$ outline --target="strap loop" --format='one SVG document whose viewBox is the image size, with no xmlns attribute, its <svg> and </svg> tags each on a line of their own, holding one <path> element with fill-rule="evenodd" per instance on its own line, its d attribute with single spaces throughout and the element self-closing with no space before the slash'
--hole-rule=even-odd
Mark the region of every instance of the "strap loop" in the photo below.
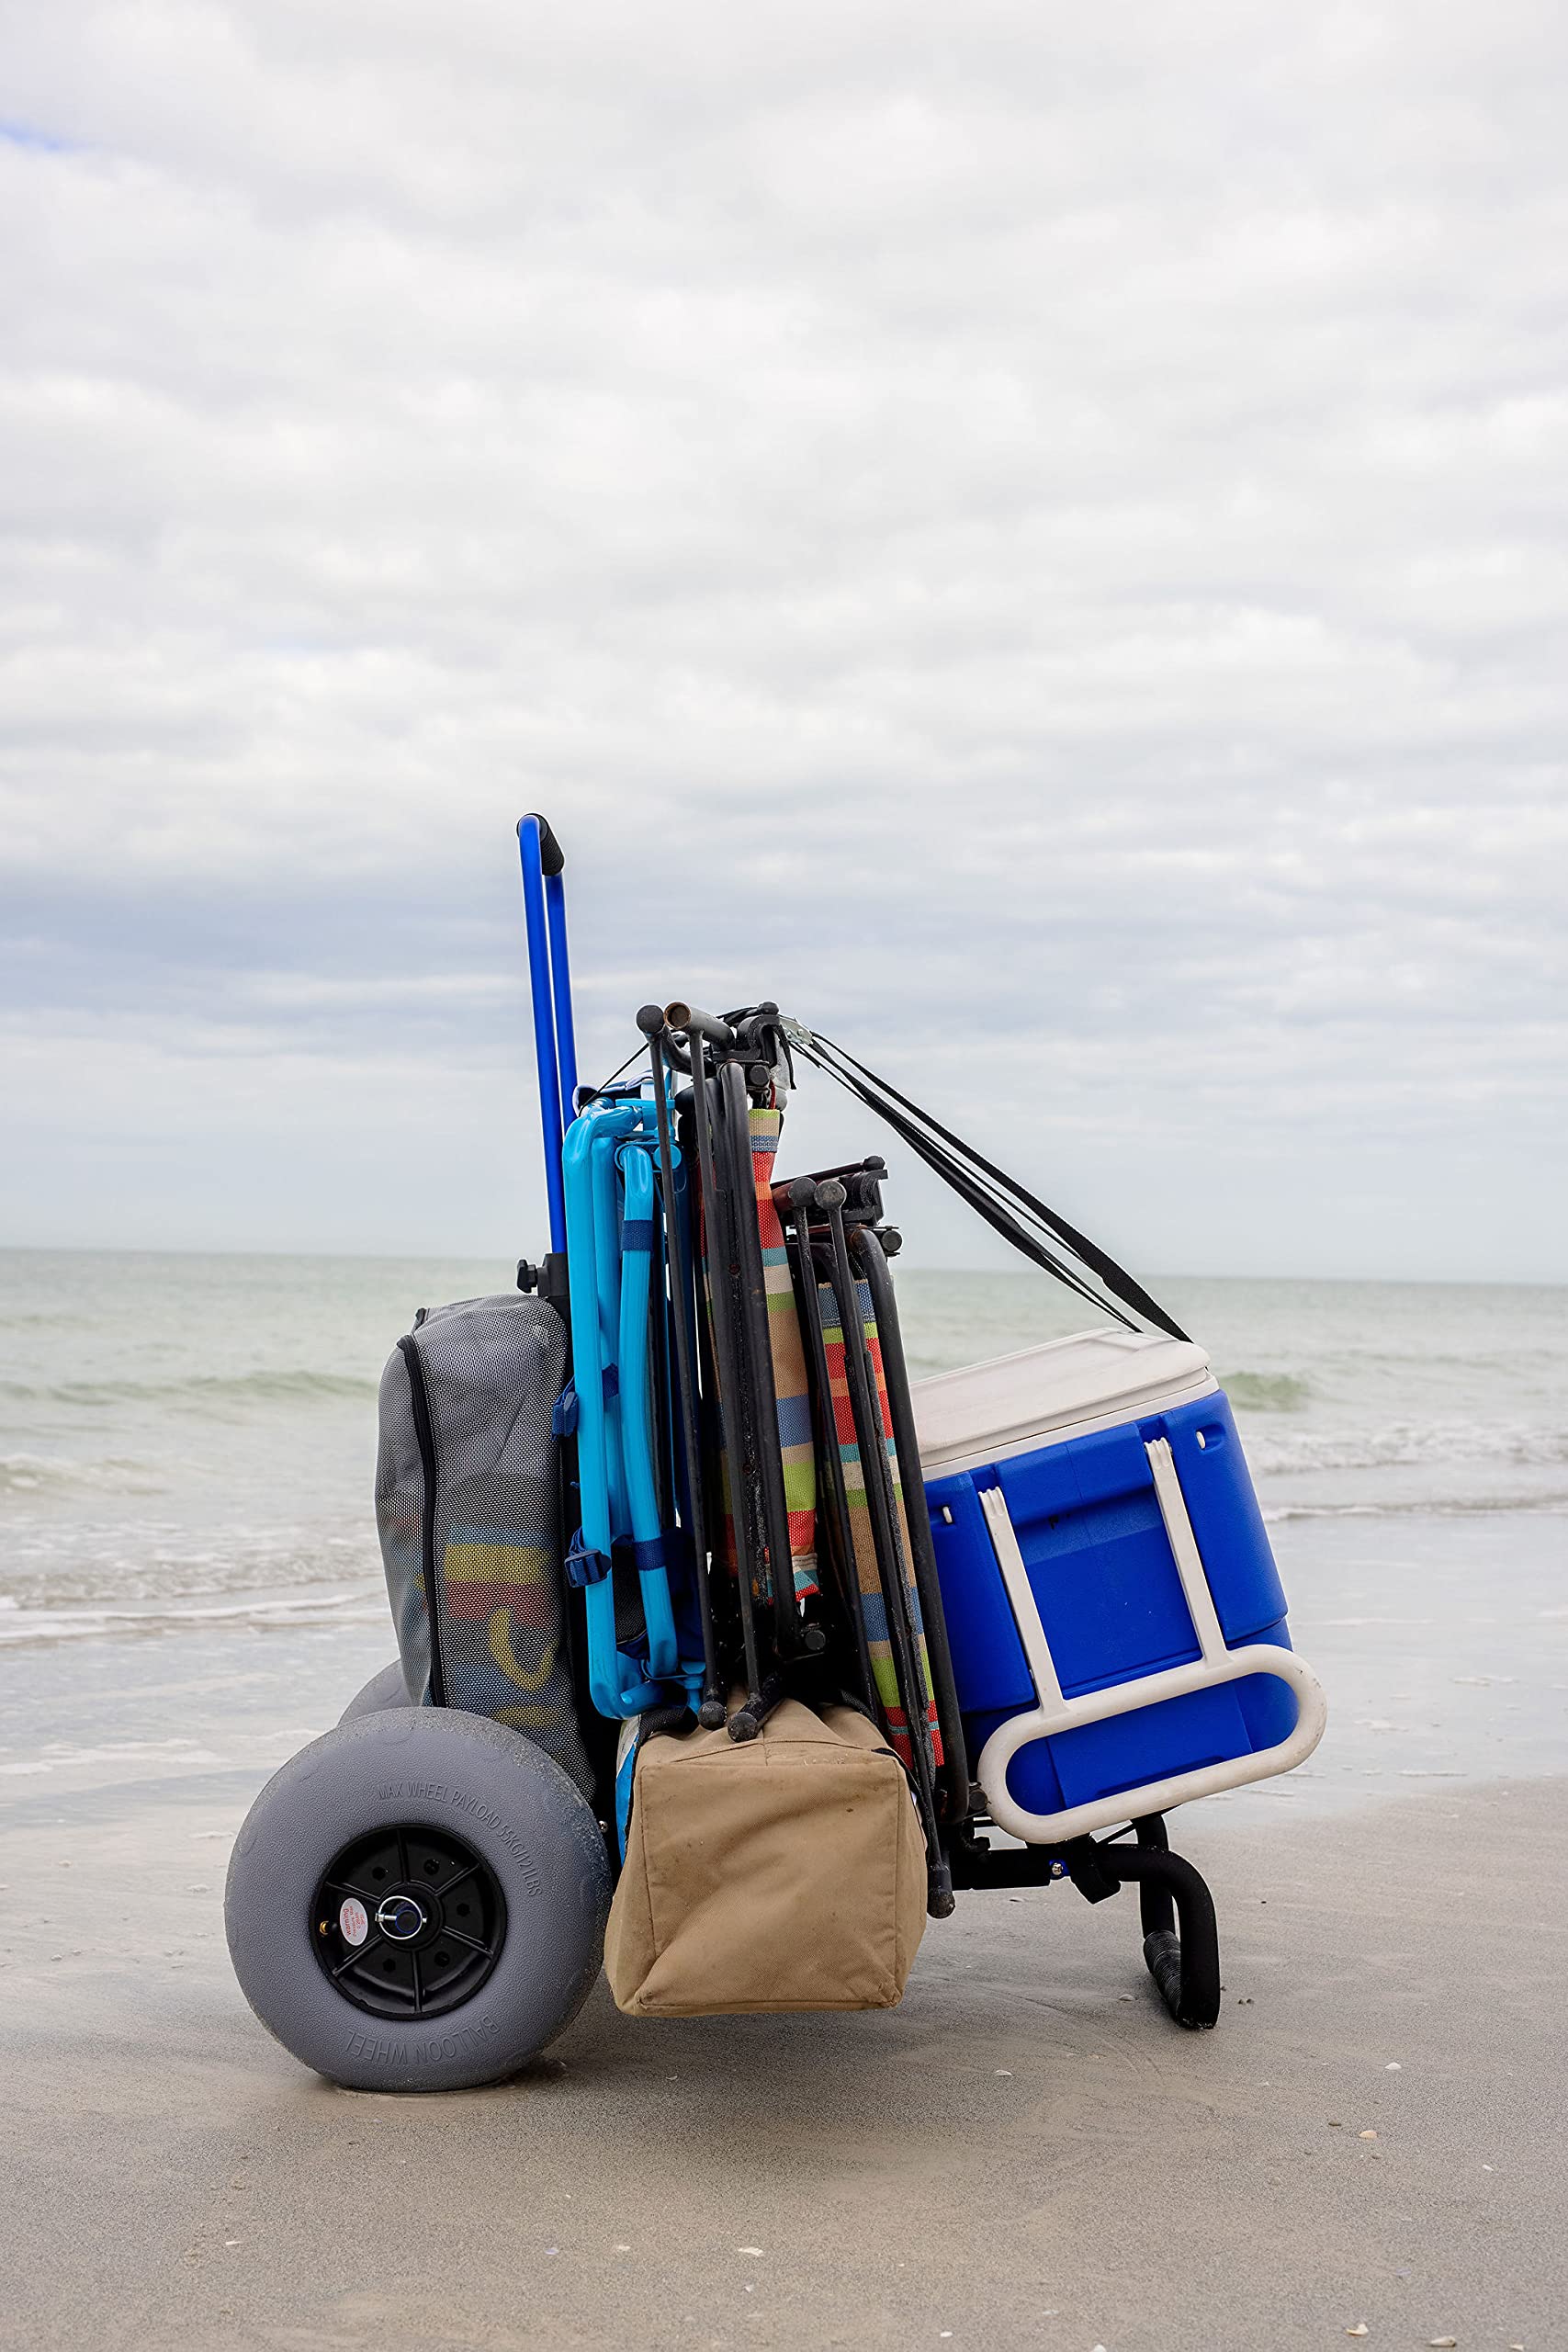
<svg viewBox="0 0 1568 2352">
<path fill-rule="evenodd" d="M 1133 1276 L 1062 1217 L 931 1114 L 822 1035 L 792 1026 L 788 1033 L 795 1048 L 888 1124 L 930 1168 L 1013 1247 L 1070 1289 L 1131 1329 L 1134 1316 L 1180 1340 L 1189 1337 Z M 1042 1233 L 1059 1244 L 1066 1258 L 1049 1247 Z"/>
</svg>

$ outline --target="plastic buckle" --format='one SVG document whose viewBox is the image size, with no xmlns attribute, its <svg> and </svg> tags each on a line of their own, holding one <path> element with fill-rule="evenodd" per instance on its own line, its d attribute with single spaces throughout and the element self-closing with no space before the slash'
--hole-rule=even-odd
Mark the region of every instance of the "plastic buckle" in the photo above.
<svg viewBox="0 0 1568 2352">
<path fill-rule="evenodd" d="M 610 1571 L 611 1560 L 604 1555 L 585 1545 L 582 1532 L 580 1527 L 567 1553 L 564 1565 L 569 1584 L 578 1589 L 602 1582 Z"/>
</svg>

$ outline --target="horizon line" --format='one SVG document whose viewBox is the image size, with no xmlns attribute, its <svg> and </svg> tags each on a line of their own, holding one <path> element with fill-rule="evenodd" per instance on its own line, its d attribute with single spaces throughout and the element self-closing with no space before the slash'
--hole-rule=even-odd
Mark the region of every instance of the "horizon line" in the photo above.
<svg viewBox="0 0 1568 2352">
<path fill-rule="evenodd" d="M 51 1256 L 211 1260 L 305 1260 L 334 1262 L 405 1264 L 434 1262 L 483 1265 L 500 1257 L 503 1262 L 521 1262 L 507 1253 L 431 1249 L 365 1250 L 315 1248 L 223 1248 L 177 1245 L 0 1241 L 0 1256 Z M 1147 1271 L 1138 1278 L 1150 1283 L 1294 1283 L 1366 1286 L 1517 1289 L 1568 1288 L 1568 1276 L 1548 1274 L 1530 1277 L 1474 1274 L 1359 1274 Z M 1017 1279 L 1016 1267 L 920 1264 L 907 1269 L 922 1276 Z M 1032 1269 L 1047 1281 L 1054 1279 L 1045 1268 Z"/>
</svg>

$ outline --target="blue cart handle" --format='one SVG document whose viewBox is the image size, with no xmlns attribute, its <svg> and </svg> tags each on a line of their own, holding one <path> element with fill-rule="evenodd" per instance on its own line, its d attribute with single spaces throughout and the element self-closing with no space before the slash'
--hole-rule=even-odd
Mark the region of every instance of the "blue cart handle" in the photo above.
<svg viewBox="0 0 1568 2352">
<path fill-rule="evenodd" d="M 531 811 L 517 822 L 552 1250 L 566 1247 L 566 1224 L 561 1172 L 561 1140 L 576 1111 L 577 1069 L 563 882 L 564 854 L 546 818 Z"/>
</svg>

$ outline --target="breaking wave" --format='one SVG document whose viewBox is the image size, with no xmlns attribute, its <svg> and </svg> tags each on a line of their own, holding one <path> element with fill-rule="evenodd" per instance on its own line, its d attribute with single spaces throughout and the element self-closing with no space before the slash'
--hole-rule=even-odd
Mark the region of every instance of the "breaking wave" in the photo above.
<svg viewBox="0 0 1568 2352">
<path fill-rule="evenodd" d="M 54 1494 L 98 1493 L 126 1495 L 153 1495 L 168 1490 L 168 1473 L 155 1464 L 131 1457 L 113 1456 L 86 1460 L 18 1453 L 0 1455 L 0 1494 L 37 1498 Z"/>
<path fill-rule="evenodd" d="M 93 1381 L 74 1380 L 34 1385 L 0 1380 L 0 1397 L 21 1403 L 48 1403 L 68 1407 L 109 1408 L 129 1403 L 177 1403 L 241 1406 L 255 1401 L 375 1400 L 379 1389 L 377 1377 L 302 1368 L 262 1369 L 238 1374 L 197 1373 L 171 1379 Z"/>
<path fill-rule="evenodd" d="M 1311 1383 L 1303 1376 L 1287 1373 L 1267 1374 L 1241 1371 L 1220 1375 L 1222 1385 L 1235 1407 L 1245 1412 L 1293 1413 L 1305 1409 L 1314 1394 Z"/>
<path fill-rule="evenodd" d="M 349 1623 L 385 1623 L 387 1600 L 381 1589 L 366 1585 L 353 1589 L 254 1596 L 222 1602 L 215 1600 L 151 1602 L 144 1605 L 24 1607 L 12 1596 L 0 1595 L 0 1650 L 114 1637 L 143 1637 L 179 1631 L 276 1631 Z"/>
<path fill-rule="evenodd" d="M 1510 1491 L 1437 1499 L 1427 1496 L 1363 1501 L 1297 1502 L 1266 1502 L 1261 1510 L 1264 1521 L 1271 1525 L 1311 1520 L 1466 1519 L 1504 1514 L 1553 1516 L 1568 1511 L 1567 1489 L 1524 1494 Z"/>
<path fill-rule="evenodd" d="M 1310 1471 L 1361 1471 L 1460 1464 L 1517 1468 L 1546 1467 L 1568 1464 L 1568 1429 L 1559 1425 L 1521 1426 L 1465 1419 L 1403 1421 L 1376 1426 L 1343 1421 L 1336 1426 L 1285 1430 L 1251 1424 L 1244 1409 L 1238 1419 L 1255 1476 Z"/>
</svg>

